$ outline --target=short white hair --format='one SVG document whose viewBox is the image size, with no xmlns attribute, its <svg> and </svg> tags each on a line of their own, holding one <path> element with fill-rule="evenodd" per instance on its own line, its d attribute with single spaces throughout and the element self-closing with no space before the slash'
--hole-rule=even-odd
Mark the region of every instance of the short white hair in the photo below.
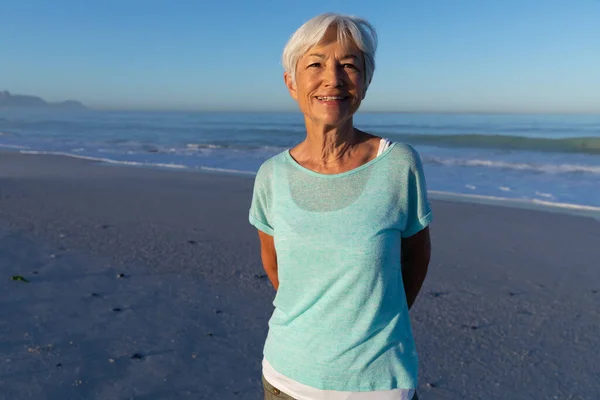
<svg viewBox="0 0 600 400">
<path fill-rule="evenodd" d="M 291 36 L 284 49 L 282 59 L 282 64 L 285 71 L 291 75 L 293 83 L 295 80 L 295 74 L 298 61 L 309 49 L 317 45 L 321 42 L 327 31 L 332 25 L 337 28 L 337 40 L 345 44 L 349 40 L 353 41 L 360 50 L 362 51 L 365 63 L 365 92 L 371 82 L 375 68 L 375 54 L 377 46 L 377 35 L 375 29 L 369 22 L 364 19 L 352 16 L 333 13 L 324 13 L 313 18 L 305 23 Z"/>
</svg>

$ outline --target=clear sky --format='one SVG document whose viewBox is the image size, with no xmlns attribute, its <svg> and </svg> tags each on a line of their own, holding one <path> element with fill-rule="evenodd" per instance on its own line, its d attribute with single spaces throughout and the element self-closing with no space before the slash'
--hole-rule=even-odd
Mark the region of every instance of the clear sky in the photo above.
<svg viewBox="0 0 600 400">
<path fill-rule="evenodd" d="M 0 0 L 0 90 L 37 95 L 51 101 L 75 99 L 97 108 L 185 109 L 196 110 L 295 110 L 295 104 L 285 89 L 280 58 L 286 40 L 303 22 L 322 12 L 333 11 L 363 16 L 375 25 L 380 39 L 375 76 L 362 109 L 366 111 L 600 112 L 600 0 L 394 0 L 378 1 L 354 0 L 326 1 L 244 0 L 179 1 L 131 0 L 73 1 L 57 0 Z"/>
</svg>

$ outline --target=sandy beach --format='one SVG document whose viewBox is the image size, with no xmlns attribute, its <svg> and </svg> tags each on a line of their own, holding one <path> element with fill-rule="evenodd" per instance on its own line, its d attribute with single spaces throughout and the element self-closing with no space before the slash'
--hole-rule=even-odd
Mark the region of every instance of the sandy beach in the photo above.
<svg viewBox="0 0 600 400">
<path fill-rule="evenodd" d="M 247 222 L 253 177 L 113 166 L 57 156 L 0 153 L 0 399 L 261 399 L 260 363 L 274 291 L 261 269 L 257 233 Z M 595 351 L 600 343 L 600 222 L 593 218 L 496 206 L 433 200 L 434 221 L 431 227 L 433 252 L 428 278 L 411 314 L 421 365 L 419 396 L 423 399 L 600 399 L 600 361 Z"/>
</svg>

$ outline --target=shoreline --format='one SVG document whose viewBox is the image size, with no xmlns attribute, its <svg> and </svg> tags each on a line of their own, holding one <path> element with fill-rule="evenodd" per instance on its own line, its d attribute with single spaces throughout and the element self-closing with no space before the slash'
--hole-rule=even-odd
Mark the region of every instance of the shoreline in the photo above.
<svg viewBox="0 0 600 400">
<path fill-rule="evenodd" d="M 514 198 L 440 191 L 431 189 L 427 191 L 431 199 L 450 201 L 473 204 L 482 204 L 502 207 L 558 213 L 576 216 L 589 217 L 600 221 L 600 207 L 571 203 L 562 203 L 536 199 L 530 199 Z M 46 152 L 42 151 L 0 148 L 0 154 L 17 154 L 25 156 L 47 156 L 62 157 L 86 161 L 91 163 L 105 166 L 148 169 L 153 170 L 160 170 L 199 173 L 219 174 L 233 176 L 254 178 L 256 172 L 205 167 L 195 168 L 179 164 L 144 163 L 131 161 L 120 161 L 107 158 L 99 158 L 59 152 Z"/>
</svg>

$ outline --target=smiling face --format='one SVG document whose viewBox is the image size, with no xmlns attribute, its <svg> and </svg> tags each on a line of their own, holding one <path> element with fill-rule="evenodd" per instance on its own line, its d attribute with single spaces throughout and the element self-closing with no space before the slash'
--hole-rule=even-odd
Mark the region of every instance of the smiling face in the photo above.
<svg viewBox="0 0 600 400">
<path fill-rule="evenodd" d="M 298 60 L 294 83 L 291 74 L 284 74 L 286 84 L 291 95 L 298 103 L 301 110 L 307 119 L 316 124 L 325 126 L 336 127 L 350 120 L 359 107 L 365 93 L 364 58 L 362 51 L 350 40 L 345 44 L 337 41 L 337 29 L 329 29 L 321 42 L 310 49 Z"/>
</svg>

